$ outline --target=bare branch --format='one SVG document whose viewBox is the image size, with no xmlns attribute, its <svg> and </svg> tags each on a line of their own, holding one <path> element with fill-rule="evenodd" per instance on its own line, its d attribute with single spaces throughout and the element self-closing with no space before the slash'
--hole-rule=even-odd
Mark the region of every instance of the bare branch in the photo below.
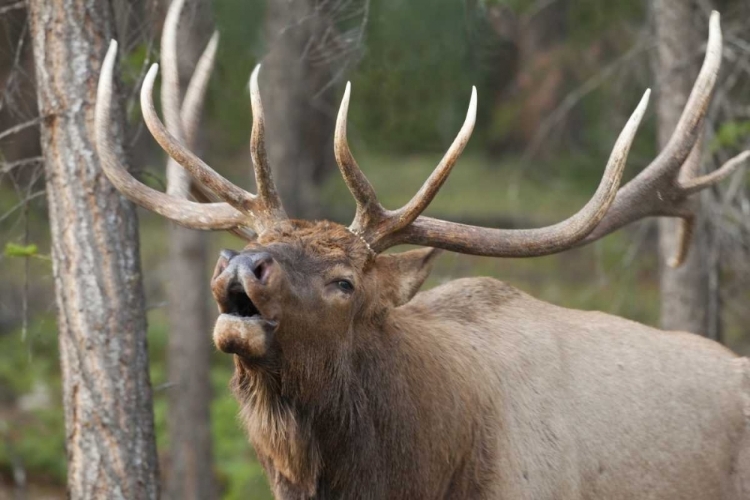
<svg viewBox="0 0 750 500">
<path fill-rule="evenodd" d="M 3 166 L 0 169 L 0 175 L 4 175 L 9 173 L 13 170 L 17 168 L 33 164 L 40 163 L 44 161 L 44 157 L 40 156 L 37 156 L 9 162 L 4 162 L 0 163 Z"/>
<path fill-rule="evenodd" d="M 26 1 L 22 0 L 2 7 L 0 7 L 0 15 L 3 15 L 14 10 L 20 10 L 25 8 L 25 2 Z"/>
<path fill-rule="evenodd" d="M 37 125 L 41 122 L 41 118 L 38 117 L 33 119 L 14 126 L 1 132 L 0 133 L 0 140 L 4 139 L 7 137 L 23 131 L 29 128 L 33 127 Z"/>
</svg>

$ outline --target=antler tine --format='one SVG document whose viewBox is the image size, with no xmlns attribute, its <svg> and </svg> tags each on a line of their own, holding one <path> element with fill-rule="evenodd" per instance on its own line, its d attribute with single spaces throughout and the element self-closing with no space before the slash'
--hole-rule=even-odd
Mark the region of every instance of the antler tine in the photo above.
<svg viewBox="0 0 750 500">
<path fill-rule="evenodd" d="M 212 72 L 218 41 L 218 32 L 214 32 L 199 59 L 190 80 L 181 107 L 179 103 L 181 96 L 179 68 L 179 59 L 177 55 L 178 31 L 179 23 L 185 0 L 173 0 L 170 4 L 163 27 L 161 45 L 161 60 L 164 72 L 161 90 L 162 105 L 167 129 L 189 149 L 194 148 L 197 133 L 209 79 Z M 196 200 L 207 202 L 219 202 L 219 198 L 201 184 L 193 181 L 188 172 L 169 156 L 166 169 L 167 183 L 167 193 L 185 199 L 192 193 L 199 193 Z M 245 240 L 252 239 L 254 232 L 244 227 L 229 229 L 234 234 Z"/>
<path fill-rule="evenodd" d="M 725 179 L 750 159 L 750 150 L 746 150 L 728 160 L 718 169 L 708 174 L 695 178 L 690 179 L 683 181 L 679 181 L 680 186 L 685 193 L 689 195 L 702 190 Z"/>
<path fill-rule="evenodd" d="M 113 72 L 117 53 L 117 42 L 112 40 L 103 63 L 97 89 L 97 98 L 95 112 L 94 139 L 103 170 L 114 186 L 131 201 L 149 210 L 153 211 L 186 227 L 205 230 L 240 228 L 247 223 L 246 217 L 226 203 L 218 203 L 202 204 L 171 196 L 155 190 L 143 184 L 133 177 L 121 163 L 111 144 L 109 134 L 110 126 Z"/>
<path fill-rule="evenodd" d="M 197 63 L 193 74 L 188 85 L 182 105 L 180 114 L 183 133 L 185 143 L 189 148 L 193 148 L 195 144 L 199 123 L 202 112 L 209 79 L 213 69 L 219 38 L 219 33 L 215 31 L 206 46 Z"/>
<path fill-rule="evenodd" d="M 185 0 L 171 0 L 165 19 L 161 39 L 161 62 L 163 70 L 162 78 L 161 95 L 162 108 L 167 129 L 179 141 L 184 141 L 184 136 L 180 113 L 181 92 L 179 74 L 179 63 L 177 53 L 177 42 L 179 21 Z"/>
<path fill-rule="evenodd" d="M 468 254 L 504 257 L 523 257 L 547 255 L 570 248 L 587 236 L 603 218 L 615 197 L 627 159 L 628 153 L 638 127 L 647 107 L 650 94 L 648 89 L 617 139 L 600 184 L 591 200 L 578 212 L 563 222 L 547 227 L 535 229 L 512 230 L 496 229 L 464 225 L 420 216 L 411 224 L 399 231 L 382 235 L 378 240 L 368 241 L 373 250 L 378 253 L 392 246 L 405 243 L 430 246 Z"/>
<path fill-rule="evenodd" d="M 198 128 L 202 112 L 209 79 L 212 72 L 219 37 L 218 32 L 214 32 L 199 59 L 189 82 L 180 111 L 181 137 L 183 137 L 184 143 L 188 149 L 194 149 Z M 202 185 L 193 181 L 188 186 L 192 194 L 200 193 L 198 197 L 199 201 L 220 201 L 218 197 Z M 173 166 L 179 168 L 181 172 L 187 172 L 170 157 L 168 167 Z M 166 105 L 165 110 L 165 121 L 167 116 Z M 168 69 L 165 66 L 165 77 Z M 162 89 L 167 84 L 163 82 Z M 178 60 L 175 55 L 174 60 Z"/>
<path fill-rule="evenodd" d="M 179 60 L 177 54 L 177 41 L 179 21 L 184 4 L 184 0 L 172 0 L 165 18 L 161 40 L 161 60 L 163 71 L 161 90 L 161 102 L 167 129 L 179 142 L 184 143 L 185 139 L 180 113 L 181 92 L 179 74 Z M 168 194 L 185 198 L 189 195 L 191 180 L 189 173 L 170 157 L 167 163 L 166 173 Z"/>
<path fill-rule="evenodd" d="M 424 211 L 434 198 L 448 177 L 452 169 L 468 142 L 473 131 L 476 119 L 477 103 L 477 96 L 476 87 L 472 87 L 471 97 L 465 120 L 458 134 L 436 168 L 414 197 L 403 207 L 394 213 L 395 224 L 388 230 L 397 231 L 411 223 Z"/>
<path fill-rule="evenodd" d="M 345 90 L 336 121 L 334 141 L 334 152 L 337 163 L 347 186 L 355 199 L 357 207 L 355 217 L 350 227 L 353 232 L 361 234 L 364 229 L 380 221 L 385 216 L 385 211 L 379 203 L 374 189 L 358 165 L 350 150 L 347 137 L 347 124 L 349 103 L 351 92 L 351 85 L 348 81 Z"/>
<path fill-rule="evenodd" d="M 220 34 L 215 30 L 197 63 L 184 96 L 180 113 L 184 142 L 189 149 L 194 148 L 208 84 L 213 68 Z M 198 201 L 211 202 L 221 201 L 218 197 L 198 182 L 191 182 L 188 186 L 189 191 Z M 246 241 L 254 238 L 255 232 L 245 227 L 239 227 L 229 231 Z M 167 169 L 173 164 L 183 172 L 187 172 L 170 157 Z"/>
<path fill-rule="evenodd" d="M 233 184 L 210 167 L 178 141 L 165 127 L 159 118 L 156 112 L 152 98 L 153 87 L 158 70 L 158 64 L 153 64 L 144 79 L 141 91 L 141 104 L 144 120 L 151 133 L 163 149 L 178 163 L 188 170 L 194 178 L 238 210 L 246 214 L 258 223 L 258 218 L 254 211 L 259 208 L 255 196 Z"/>
<path fill-rule="evenodd" d="M 700 71 L 681 116 L 667 144 L 662 151 L 647 168 L 640 175 L 656 174 L 661 173 L 675 175 L 681 168 L 697 141 L 700 135 L 704 118 L 707 112 L 722 60 L 722 34 L 720 24 L 720 14 L 716 11 L 712 11 L 709 22 L 709 34 L 706 49 L 706 54 Z"/>
<path fill-rule="evenodd" d="M 695 228 L 695 216 L 692 214 L 687 214 L 681 218 L 677 230 L 677 241 L 678 243 L 674 255 L 667 260 L 667 265 L 672 268 L 677 268 L 683 264 L 687 257 Z"/>
<path fill-rule="evenodd" d="M 677 183 L 682 193 L 686 196 L 700 191 L 723 180 L 734 172 L 750 158 L 750 151 L 745 151 L 726 161 L 719 169 L 711 173 L 684 181 L 677 180 Z M 695 215 L 686 208 L 684 208 L 681 213 L 675 214 L 681 218 L 681 223 L 678 227 L 677 242 L 678 240 L 677 248 L 674 256 L 666 262 L 669 267 L 676 268 L 682 265 L 686 259 L 689 251 L 696 223 L 695 219 Z M 698 158 L 694 161 L 699 162 L 699 151 L 697 147 L 694 152 Z"/>
<path fill-rule="evenodd" d="M 276 214 L 276 218 L 286 218 L 286 214 L 283 208 L 281 200 L 273 182 L 271 169 L 269 164 L 265 147 L 265 120 L 260 92 L 258 82 L 258 76 L 261 65 L 257 64 L 251 75 L 249 82 L 253 120 L 250 145 L 250 149 L 254 170 L 258 194 L 267 210 Z"/>
</svg>

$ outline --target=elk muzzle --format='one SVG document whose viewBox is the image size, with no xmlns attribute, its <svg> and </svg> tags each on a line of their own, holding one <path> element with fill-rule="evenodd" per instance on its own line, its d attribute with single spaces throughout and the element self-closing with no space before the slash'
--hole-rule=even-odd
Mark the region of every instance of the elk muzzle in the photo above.
<svg viewBox="0 0 750 500">
<path fill-rule="evenodd" d="M 269 253 L 261 251 L 251 251 L 239 253 L 224 249 L 221 254 L 212 279 L 211 288 L 221 314 L 217 320 L 213 333 L 213 340 L 218 350 L 248 358 L 263 357 L 267 352 L 271 336 L 279 324 L 269 305 L 272 286 L 277 283 L 280 272 L 279 266 Z"/>
</svg>

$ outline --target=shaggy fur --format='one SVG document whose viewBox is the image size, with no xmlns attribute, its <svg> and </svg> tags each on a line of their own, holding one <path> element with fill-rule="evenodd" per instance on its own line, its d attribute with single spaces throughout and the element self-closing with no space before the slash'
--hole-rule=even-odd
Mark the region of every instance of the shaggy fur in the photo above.
<svg viewBox="0 0 750 500">
<path fill-rule="evenodd" d="M 246 285 L 247 292 L 263 315 L 279 323 L 261 356 L 234 347 L 236 371 L 231 384 L 249 437 L 279 499 L 588 499 L 741 500 L 750 498 L 750 363 L 715 343 L 692 334 L 661 331 L 606 314 L 565 309 L 541 302 L 499 281 L 485 278 L 460 279 L 416 295 L 437 253 L 430 249 L 373 257 L 358 238 L 337 224 L 293 221 L 263 235 L 243 252 L 269 251 L 275 262 L 269 283 Z M 217 299 L 226 285 L 224 266 L 219 266 L 213 284 Z M 336 288 L 336 279 L 344 277 L 355 285 L 352 294 Z"/>
</svg>

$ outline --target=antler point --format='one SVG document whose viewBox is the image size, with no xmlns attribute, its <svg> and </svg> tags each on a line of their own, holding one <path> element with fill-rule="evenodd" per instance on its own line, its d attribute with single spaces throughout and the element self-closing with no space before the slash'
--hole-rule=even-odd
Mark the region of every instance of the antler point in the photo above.
<svg viewBox="0 0 750 500">
<path fill-rule="evenodd" d="M 261 68 L 261 63 L 256 64 L 256 65 L 251 73 L 250 78 L 248 82 L 248 86 L 252 96 L 252 93 L 258 91 L 258 75 Z"/>
</svg>

